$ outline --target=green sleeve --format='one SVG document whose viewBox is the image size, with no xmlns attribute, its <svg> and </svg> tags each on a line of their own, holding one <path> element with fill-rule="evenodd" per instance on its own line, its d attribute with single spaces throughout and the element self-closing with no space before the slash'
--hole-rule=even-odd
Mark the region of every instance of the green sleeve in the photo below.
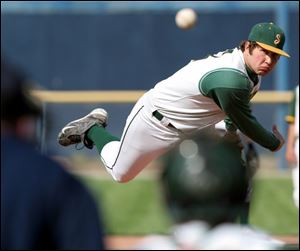
<svg viewBox="0 0 300 251">
<path fill-rule="evenodd" d="M 224 120 L 226 126 L 226 130 L 228 131 L 235 132 L 237 129 L 236 125 L 234 124 L 228 116 L 226 116 L 226 118 Z"/>
<path fill-rule="evenodd" d="M 251 97 L 251 92 L 250 83 L 247 77 L 242 73 L 235 70 L 231 71 L 226 69 L 225 71 L 216 71 L 209 74 L 203 79 L 200 80 L 199 85 L 200 91 L 205 95 L 213 99 L 218 106 L 224 111 L 233 124 L 232 126 L 236 126 L 239 130 L 251 139 L 262 146 L 271 150 L 275 150 L 279 146 L 280 142 L 273 133 L 263 128 L 253 115 L 249 104 Z"/>
</svg>

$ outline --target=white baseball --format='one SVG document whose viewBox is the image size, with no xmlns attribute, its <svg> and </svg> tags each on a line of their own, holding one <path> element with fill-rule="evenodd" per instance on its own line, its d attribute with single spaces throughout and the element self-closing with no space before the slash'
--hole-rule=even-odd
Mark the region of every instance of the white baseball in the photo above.
<svg viewBox="0 0 300 251">
<path fill-rule="evenodd" d="M 175 21 L 177 26 L 182 29 L 189 29 L 193 27 L 196 23 L 197 19 L 197 15 L 195 11 L 193 9 L 189 8 L 185 8 L 178 11 L 175 17 Z"/>
</svg>

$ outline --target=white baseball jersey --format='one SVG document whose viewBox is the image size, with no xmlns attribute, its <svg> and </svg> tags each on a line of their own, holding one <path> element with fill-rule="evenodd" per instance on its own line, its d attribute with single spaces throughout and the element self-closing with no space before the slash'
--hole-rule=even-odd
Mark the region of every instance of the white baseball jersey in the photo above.
<svg viewBox="0 0 300 251">
<path fill-rule="evenodd" d="M 182 137 L 211 126 L 224 119 L 227 114 L 229 118 L 229 129 L 238 129 L 254 141 L 271 150 L 276 149 L 280 143 L 273 133 L 266 130 L 257 122 L 251 111 L 249 103 L 254 94 L 258 91 L 260 84 L 260 77 L 253 73 L 245 64 L 243 54 L 239 48 L 218 53 L 204 59 L 192 61 L 168 78 L 158 83 L 141 97 L 132 110 L 128 118 L 120 141 L 113 140 L 98 150 L 109 173 L 119 182 L 126 182 L 132 179 L 150 162 L 162 154 L 179 141 Z"/>
<path fill-rule="evenodd" d="M 168 78 L 160 82 L 151 90 L 147 94 L 144 102 L 145 106 L 149 106 L 151 111 L 158 110 L 162 114 L 169 119 L 172 124 L 177 128 L 184 131 L 196 131 L 215 124 L 224 119 L 225 115 L 224 111 L 215 103 L 213 99 L 207 96 L 207 87 L 203 86 L 208 78 L 216 78 L 212 81 L 220 81 L 218 74 L 231 74 L 230 77 L 245 78 L 249 79 L 249 88 L 252 96 L 258 91 L 260 84 L 260 77 L 258 83 L 254 83 L 249 77 L 245 65 L 242 52 L 236 48 L 236 49 L 218 53 L 205 59 L 201 60 L 192 61 L 184 67 Z M 224 83 L 217 83 L 221 85 Z"/>
</svg>

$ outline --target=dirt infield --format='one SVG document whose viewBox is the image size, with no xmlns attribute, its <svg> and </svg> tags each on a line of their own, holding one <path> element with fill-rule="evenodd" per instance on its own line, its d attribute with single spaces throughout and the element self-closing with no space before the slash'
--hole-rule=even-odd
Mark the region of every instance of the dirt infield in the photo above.
<svg viewBox="0 0 300 251">
<path fill-rule="evenodd" d="M 106 237 L 106 244 L 108 249 L 111 250 L 132 250 L 132 248 L 140 242 L 144 237 L 142 236 L 108 236 L 110 237 Z M 273 237 L 284 242 L 288 244 L 295 245 L 299 245 L 299 236 L 275 236 Z"/>
</svg>

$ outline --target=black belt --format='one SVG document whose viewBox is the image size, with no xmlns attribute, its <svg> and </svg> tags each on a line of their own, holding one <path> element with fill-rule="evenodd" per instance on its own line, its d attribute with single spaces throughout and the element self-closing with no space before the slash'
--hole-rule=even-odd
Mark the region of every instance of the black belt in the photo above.
<svg viewBox="0 0 300 251">
<path fill-rule="evenodd" d="M 156 110 L 157 111 L 155 111 L 151 114 L 157 119 L 160 121 L 164 118 L 164 116 Z M 175 129 L 177 128 L 175 127 L 174 127 L 170 122 L 167 126 L 171 127 Z"/>
</svg>

